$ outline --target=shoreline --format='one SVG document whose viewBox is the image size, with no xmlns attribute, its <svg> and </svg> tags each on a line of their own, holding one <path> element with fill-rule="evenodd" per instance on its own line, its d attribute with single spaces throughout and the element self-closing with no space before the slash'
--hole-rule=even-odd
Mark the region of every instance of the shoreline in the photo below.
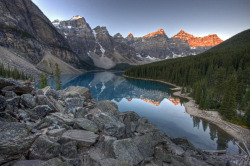
<svg viewBox="0 0 250 166">
<path fill-rule="evenodd" d="M 176 96 L 188 99 L 189 101 L 183 104 L 186 110 L 186 111 L 189 115 L 204 119 L 205 120 L 217 126 L 230 135 L 242 143 L 243 141 L 245 142 L 247 147 L 249 148 L 250 146 L 250 130 L 248 129 L 246 129 L 240 126 L 223 120 L 221 116 L 218 112 L 219 111 L 210 111 L 200 110 L 198 107 L 198 106 L 193 99 L 193 98 L 187 96 L 187 94 L 181 94 L 180 90 L 176 92 L 174 92 L 173 95 Z M 160 80 L 156 80 L 144 78 L 139 78 L 131 77 L 124 75 L 123 74 L 124 77 L 129 78 L 141 80 L 146 80 L 158 82 L 173 86 L 178 88 L 182 88 L 178 86 L 177 85 Z"/>
</svg>

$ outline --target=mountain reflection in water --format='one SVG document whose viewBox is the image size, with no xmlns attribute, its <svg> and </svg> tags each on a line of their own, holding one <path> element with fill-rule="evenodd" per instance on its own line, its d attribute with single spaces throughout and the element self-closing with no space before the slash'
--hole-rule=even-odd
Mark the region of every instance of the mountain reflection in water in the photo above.
<svg viewBox="0 0 250 166">
<path fill-rule="evenodd" d="M 184 100 L 173 96 L 170 89 L 174 87 L 157 82 L 124 78 L 121 72 L 106 72 L 90 72 L 79 76 L 73 75 L 62 75 L 62 87 L 65 88 L 69 86 L 84 86 L 89 88 L 93 94 L 92 96 L 98 100 L 110 100 L 116 103 L 120 112 L 129 111 L 134 111 L 139 115 L 147 118 L 152 123 L 159 127 L 158 128 L 172 137 L 186 137 L 195 147 L 208 150 L 224 149 L 228 150 L 228 154 L 235 154 L 239 153 L 239 149 L 232 137 L 216 126 L 201 119 L 191 116 L 187 114 L 183 105 Z M 55 82 L 52 78 L 48 84 L 55 88 Z"/>
</svg>

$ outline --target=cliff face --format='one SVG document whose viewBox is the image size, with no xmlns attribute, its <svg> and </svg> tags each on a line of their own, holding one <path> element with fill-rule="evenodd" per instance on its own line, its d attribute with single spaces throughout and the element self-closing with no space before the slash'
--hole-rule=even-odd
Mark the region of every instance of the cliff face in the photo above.
<svg viewBox="0 0 250 166">
<path fill-rule="evenodd" d="M 53 23 L 69 43 L 74 52 L 76 52 L 78 56 L 92 63 L 96 66 L 102 68 L 108 69 L 114 66 L 119 63 L 127 63 L 132 64 L 136 63 L 135 56 L 135 49 L 121 42 L 116 42 L 113 37 L 109 34 L 108 30 L 104 27 L 97 26 L 96 28 L 92 29 L 82 16 L 78 16 L 66 21 L 61 21 L 55 20 Z M 116 37 L 118 38 L 121 36 L 117 35 Z"/>
<path fill-rule="evenodd" d="M 223 40 L 222 40 L 215 34 L 211 34 L 207 36 L 201 37 L 196 37 L 183 31 L 182 29 L 179 33 L 172 37 L 173 39 L 177 38 L 179 39 L 186 40 L 192 48 L 193 47 L 212 47 L 217 45 L 223 42 Z"/>
<path fill-rule="evenodd" d="M 74 53 L 72 51 L 68 43 L 60 33 L 56 29 L 53 25 L 48 19 L 32 1 L 28 0 L 10 0 L 6 1 L 0 1 L 0 45 L 9 49 L 13 50 L 20 55 L 33 64 L 37 64 L 43 60 L 43 58 L 46 54 L 50 54 L 67 62 L 75 66 L 80 66 L 80 62 L 78 56 Z"/>
</svg>

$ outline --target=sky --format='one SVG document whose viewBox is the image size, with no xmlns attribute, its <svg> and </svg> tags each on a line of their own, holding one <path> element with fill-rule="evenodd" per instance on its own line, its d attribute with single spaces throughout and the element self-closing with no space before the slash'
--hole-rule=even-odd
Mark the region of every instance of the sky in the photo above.
<svg viewBox="0 0 250 166">
<path fill-rule="evenodd" d="M 125 37 L 131 32 L 136 37 L 140 37 L 156 31 L 159 29 L 164 29 L 168 37 L 172 37 L 181 30 L 196 36 L 205 36 L 211 34 L 217 34 L 221 39 L 225 40 L 242 31 L 250 28 L 250 0 L 32 0 L 51 21 L 57 19 L 64 20 L 68 20 L 76 15 L 80 15 L 86 19 L 92 29 L 98 26 L 106 26 L 109 32 L 112 36 L 119 32 Z"/>
</svg>

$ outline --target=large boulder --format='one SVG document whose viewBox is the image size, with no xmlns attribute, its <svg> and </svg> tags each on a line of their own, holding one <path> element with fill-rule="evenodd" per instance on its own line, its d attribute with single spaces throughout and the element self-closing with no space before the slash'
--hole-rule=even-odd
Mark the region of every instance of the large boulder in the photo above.
<svg viewBox="0 0 250 166">
<path fill-rule="evenodd" d="M 147 133 L 151 132 L 158 131 L 158 128 L 154 125 L 150 123 L 147 122 L 149 121 L 145 118 L 140 118 L 138 121 L 138 126 L 137 124 L 136 132 L 144 134 Z"/>
<path fill-rule="evenodd" d="M 125 130 L 125 126 L 122 122 L 121 120 L 114 116 L 111 116 L 105 113 L 101 113 L 94 116 L 93 120 L 97 125 L 100 130 L 106 134 L 110 136 L 113 136 L 119 138 L 123 136 L 124 136 Z"/>
<path fill-rule="evenodd" d="M 157 132 L 153 132 L 147 133 L 143 135 L 134 137 L 133 140 L 136 145 L 143 156 L 145 158 L 153 156 L 154 152 L 154 148 L 156 145 L 165 141 L 165 138 L 163 133 L 159 131 L 155 131 Z"/>
<path fill-rule="evenodd" d="M 27 154 L 28 151 L 34 140 L 40 135 L 38 134 L 31 135 L 29 131 L 31 130 L 24 124 L 16 123 L 14 123 L 0 122 L 0 164 L 1 164 L 14 160 L 20 159 L 23 155 Z"/>
<path fill-rule="evenodd" d="M 62 90 L 62 93 L 66 94 L 68 92 L 76 92 L 81 96 L 87 98 L 85 99 L 90 99 L 92 97 L 92 93 L 91 92 L 88 88 L 84 87 L 76 86 L 70 86 L 66 88 L 67 89 Z"/>
<path fill-rule="evenodd" d="M 96 142 L 99 135 L 98 135 L 93 132 L 82 130 L 69 130 L 64 133 L 63 134 L 60 140 L 61 143 L 64 143 L 72 141 L 76 141 L 79 148 L 87 148 L 89 147 Z"/>
<path fill-rule="evenodd" d="M 57 91 L 53 89 L 49 86 L 46 87 L 42 89 L 44 93 L 44 95 L 48 96 L 52 96 L 54 99 L 58 99 L 62 97 L 62 95 Z"/>
<path fill-rule="evenodd" d="M 45 135 L 42 135 L 38 137 L 32 145 L 31 147 L 31 151 L 29 157 L 29 159 L 38 159 L 47 160 L 58 156 L 60 152 L 60 144 L 59 144 L 54 140 Z"/>
<path fill-rule="evenodd" d="M 43 163 L 42 166 L 74 166 L 72 164 L 65 162 L 64 162 L 59 158 L 53 158 Z"/>
<path fill-rule="evenodd" d="M 107 158 L 102 160 L 101 159 L 100 164 L 102 166 L 133 166 L 133 164 L 129 161 L 125 159 L 126 160 L 122 160 L 110 158 Z"/>
<path fill-rule="evenodd" d="M 38 105 L 48 105 L 53 111 L 60 112 L 64 112 L 64 109 L 62 105 L 55 99 L 51 96 L 39 95 L 36 96 L 36 101 Z"/>
<path fill-rule="evenodd" d="M 14 92 L 12 91 L 8 91 L 6 92 L 5 92 L 4 96 L 9 99 L 12 98 L 16 97 L 18 95 Z"/>
<path fill-rule="evenodd" d="M 40 117 L 44 117 L 48 115 L 48 114 L 52 112 L 52 109 L 47 105 L 39 105 L 34 108 L 32 110 L 33 113 Z"/>
<path fill-rule="evenodd" d="M 140 119 L 139 115 L 132 111 L 127 111 L 129 112 L 124 112 L 120 113 L 120 117 L 122 118 L 123 122 L 125 125 L 125 133 L 127 137 L 128 137 L 132 136 L 136 129 L 138 124 L 138 120 Z"/>
<path fill-rule="evenodd" d="M 39 160 L 21 160 L 16 162 L 11 166 L 42 166 L 43 164 L 44 162 L 45 164 L 45 161 Z"/>
<path fill-rule="evenodd" d="M 24 86 L 7 86 L 3 88 L 2 91 L 4 93 L 9 92 L 7 91 L 12 91 L 19 95 L 26 94 L 30 94 L 33 90 L 33 88 L 32 87 Z"/>
<path fill-rule="evenodd" d="M 113 116 L 119 117 L 119 113 L 120 113 L 118 109 L 118 107 L 114 102 L 110 101 L 100 101 L 96 104 L 96 108 L 99 108 L 102 112 L 107 114 Z"/>
<path fill-rule="evenodd" d="M 76 108 L 79 107 L 83 107 L 83 106 L 85 99 L 83 98 L 67 98 L 66 100 L 65 98 L 66 107 L 65 112 L 68 113 L 72 113 L 74 116 L 76 112 Z"/>
<path fill-rule="evenodd" d="M 131 138 L 126 139 L 118 140 L 117 140 L 113 142 L 112 147 L 114 153 L 114 157 L 120 160 L 126 160 L 133 164 L 133 165 L 137 165 L 138 164 L 143 160 L 143 156 L 142 155 L 135 144 L 134 143 Z"/>
<path fill-rule="evenodd" d="M 30 108 L 31 109 L 35 107 L 36 106 L 36 102 L 34 97 L 30 94 L 23 94 L 22 96 L 21 94 L 20 105 L 24 108 Z"/>
<path fill-rule="evenodd" d="M 4 98 L 1 94 L 0 97 L 0 111 L 4 110 L 7 104 L 5 97 Z"/>
<path fill-rule="evenodd" d="M 25 86 L 19 82 L 18 82 L 14 80 L 2 78 L 0 78 L 0 89 L 1 89 L 8 86 L 21 86 L 19 87 Z"/>
<path fill-rule="evenodd" d="M 76 158 L 77 156 L 77 142 L 75 141 L 69 141 L 71 142 L 67 142 L 61 145 L 61 155 L 68 158 Z"/>
<path fill-rule="evenodd" d="M 77 118 L 75 122 L 75 128 L 79 128 L 85 130 L 91 131 L 97 133 L 98 131 L 98 127 L 93 121 L 83 118 Z"/>
</svg>

